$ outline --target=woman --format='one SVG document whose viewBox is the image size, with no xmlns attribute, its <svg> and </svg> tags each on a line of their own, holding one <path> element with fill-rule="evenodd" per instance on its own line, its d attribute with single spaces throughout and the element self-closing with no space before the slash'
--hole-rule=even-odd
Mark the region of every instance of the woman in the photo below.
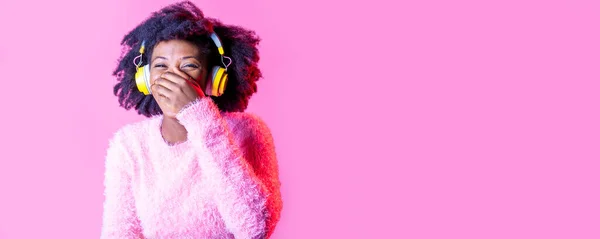
<svg viewBox="0 0 600 239">
<path fill-rule="evenodd" d="M 261 76 L 257 63 L 259 59 L 257 47 L 259 40 L 253 32 L 237 26 L 225 25 L 218 20 L 204 17 L 202 12 L 192 2 L 181 2 L 161 9 L 125 36 L 122 42 L 123 54 L 114 73 L 118 81 L 113 90 L 124 109 L 135 108 L 139 114 L 147 116 L 146 120 L 125 126 L 117 131 L 110 142 L 106 158 L 105 191 L 102 238 L 266 238 L 271 235 L 279 219 L 282 206 L 278 168 L 272 137 L 268 128 L 259 117 L 244 112 L 251 95 L 256 92 L 256 82 Z"/>
</svg>

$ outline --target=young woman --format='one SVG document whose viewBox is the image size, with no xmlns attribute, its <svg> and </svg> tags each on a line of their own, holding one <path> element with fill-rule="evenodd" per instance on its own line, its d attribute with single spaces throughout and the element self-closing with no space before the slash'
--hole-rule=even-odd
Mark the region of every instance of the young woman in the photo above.
<svg viewBox="0 0 600 239">
<path fill-rule="evenodd" d="M 156 12 L 125 36 L 122 42 L 123 54 L 114 73 L 118 81 L 113 90 L 121 106 L 128 110 L 133 108 L 140 114 L 148 117 L 143 121 L 127 125 L 118 130 L 110 141 L 106 159 L 104 212 L 101 238 L 266 238 L 271 235 L 279 219 L 282 206 L 278 169 L 273 140 L 269 129 L 258 116 L 244 112 L 251 96 L 257 89 L 256 82 L 262 75 L 257 65 L 259 58 L 257 47 L 259 39 L 252 31 L 236 26 L 222 24 L 219 20 L 208 18 L 190 1 L 170 5 Z"/>
</svg>

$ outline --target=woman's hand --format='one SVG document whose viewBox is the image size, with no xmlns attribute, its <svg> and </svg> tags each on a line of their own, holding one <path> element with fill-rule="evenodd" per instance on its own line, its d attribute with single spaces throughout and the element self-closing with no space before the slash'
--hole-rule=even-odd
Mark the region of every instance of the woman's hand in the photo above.
<svg viewBox="0 0 600 239">
<path fill-rule="evenodd" d="M 189 76 L 185 75 L 186 78 L 171 72 L 164 72 L 154 83 L 151 87 L 154 97 L 163 112 L 164 117 L 176 118 L 176 116 L 185 106 L 198 98 L 206 96 L 203 91 L 196 81 Z"/>
</svg>

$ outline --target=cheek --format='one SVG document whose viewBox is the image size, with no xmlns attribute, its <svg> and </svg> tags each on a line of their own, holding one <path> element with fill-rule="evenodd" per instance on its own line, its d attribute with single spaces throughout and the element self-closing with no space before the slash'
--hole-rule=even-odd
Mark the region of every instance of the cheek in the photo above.
<svg viewBox="0 0 600 239">
<path fill-rule="evenodd" d="M 201 70 L 194 73 L 196 74 L 190 74 L 190 76 L 194 78 L 200 85 L 204 85 L 204 83 L 206 80 L 206 70 L 202 69 L 204 70 Z"/>
<path fill-rule="evenodd" d="M 151 74 L 150 83 L 152 86 L 158 78 L 158 74 Z"/>
<path fill-rule="evenodd" d="M 160 76 L 162 73 L 162 71 L 154 69 L 151 69 L 150 72 L 150 83 L 151 85 L 154 84 L 155 81 L 160 78 Z"/>
<path fill-rule="evenodd" d="M 194 78 L 194 79 L 201 80 L 201 79 L 204 75 L 204 71 L 206 70 L 201 69 L 200 70 L 196 70 L 189 72 L 185 72 L 190 76 Z"/>
</svg>

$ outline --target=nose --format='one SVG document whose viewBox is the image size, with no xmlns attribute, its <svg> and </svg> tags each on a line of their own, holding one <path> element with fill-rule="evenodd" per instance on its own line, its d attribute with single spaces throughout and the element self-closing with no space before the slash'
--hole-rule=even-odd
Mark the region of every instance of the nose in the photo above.
<svg viewBox="0 0 600 239">
<path fill-rule="evenodd" d="M 171 73 L 176 74 L 185 79 L 189 78 L 188 77 L 188 75 L 184 72 L 179 69 L 180 68 L 174 67 L 169 67 L 171 68 L 167 69 L 167 72 Z"/>
</svg>

